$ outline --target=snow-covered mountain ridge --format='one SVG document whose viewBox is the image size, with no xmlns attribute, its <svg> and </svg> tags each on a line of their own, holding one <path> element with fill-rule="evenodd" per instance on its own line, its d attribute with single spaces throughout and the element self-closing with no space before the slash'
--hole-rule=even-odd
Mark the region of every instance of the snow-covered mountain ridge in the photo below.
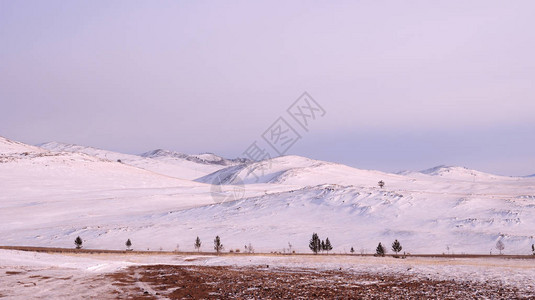
<svg viewBox="0 0 535 300">
<path fill-rule="evenodd" d="M 195 155 L 190 155 L 168 150 L 158 149 L 153 151 L 145 152 L 139 156 L 151 158 L 177 158 L 203 164 L 213 164 L 225 166 L 230 166 L 245 163 L 249 161 L 245 159 L 227 159 L 216 155 L 212 153 L 206 153 Z"/>
<path fill-rule="evenodd" d="M 279 251 L 290 242 L 298 252 L 306 252 L 310 233 L 315 232 L 332 240 L 336 252 L 348 251 L 350 247 L 370 253 L 379 242 L 389 243 L 397 237 L 408 252 L 417 253 L 488 253 L 499 239 L 505 241 L 506 253 L 529 254 L 535 227 L 535 178 L 503 177 L 455 167 L 437 167 L 424 172 L 393 174 L 370 170 L 362 170 L 334 163 L 319 161 L 297 156 L 284 156 L 258 162 L 239 163 L 229 166 L 208 163 L 215 157 L 206 157 L 200 162 L 159 152 L 150 157 L 125 154 L 88 147 L 56 143 L 43 144 L 41 148 L 0 138 L 0 215 L 3 225 L 0 229 L 0 243 L 4 245 L 23 245 L 69 247 L 76 236 L 82 236 L 88 248 L 122 249 L 125 240 L 130 237 L 137 249 L 175 249 L 178 243 L 181 250 L 193 250 L 193 240 L 197 235 L 205 242 L 220 234 L 227 249 L 238 248 L 250 242 L 260 251 Z M 376 186 L 379 179 L 387 183 L 383 189 Z"/>
<path fill-rule="evenodd" d="M 233 160 L 228 160 L 214 156 L 211 162 L 207 156 L 205 160 L 197 157 L 164 150 L 157 150 L 138 155 L 124 154 L 91 147 L 55 142 L 50 142 L 37 145 L 52 152 L 68 152 L 83 153 L 112 161 L 119 161 L 122 163 L 161 174 L 178 178 L 191 180 L 211 173 L 233 163 Z"/>
<path fill-rule="evenodd" d="M 519 177 L 508 176 L 504 176 L 482 172 L 464 167 L 454 166 L 439 165 L 431 168 L 419 171 L 402 171 L 395 174 L 406 176 L 414 177 L 431 176 L 438 178 L 443 178 L 461 180 L 471 180 L 473 181 L 478 180 L 482 180 L 486 181 L 491 180 L 505 180 L 519 178 Z"/>
<path fill-rule="evenodd" d="M 491 180 L 498 179 L 504 179 L 508 177 L 491 174 L 469 169 L 464 167 L 450 166 L 446 166 L 443 165 L 420 171 L 420 173 L 427 174 L 427 175 L 444 177 L 461 179 L 459 178 L 472 178 L 476 177 L 481 178 L 485 178 Z"/>
</svg>

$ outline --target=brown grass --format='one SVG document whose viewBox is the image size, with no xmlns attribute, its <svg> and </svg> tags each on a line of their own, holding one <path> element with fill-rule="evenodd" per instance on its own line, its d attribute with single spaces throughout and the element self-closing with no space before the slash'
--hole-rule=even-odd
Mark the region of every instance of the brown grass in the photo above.
<svg viewBox="0 0 535 300">
<path fill-rule="evenodd" d="M 142 254 L 151 255 L 170 255 L 174 254 L 181 255 L 207 255 L 211 256 L 215 255 L 224 256 L 313 256 L 320 257 L 324 256 L 333 257 L 341 256 L 345 257 L 352 256 L 375 256 L 372 254 L 342 254 L 332 253 L 327 255 L 325 254 L 321 254 L 315 255 L 311 253 L 294 253 L 290 254 L 274 253 L 235 253 L 237 252 L 229 253 L 201 252 L 177 251 L 140 251 L 132 250 L 128 251 L 124 250 L 89 249 L 60 248 L 48 247 L 16 246 L 0 246 L 0 249 L 37 252 L 50 253 L 77 254 L 125 254 L 138 255 Z M 478 254 L 409 254 L 405 256 L 408 257 L 447 258 L 493 258 L 516 259 L 535 259 L 535 255 L 500 255 Z M 396 255 L 385 255 L 388 257 L 392 257 Z"/>
<path fill-rule="evenodd" d="M 356 274 L 343 271 L 320 271 L 312 269 L 304 269 L 270 268 L 266 266 L 248 267 L 227 267 L 154 265 L 154 266 L 131 267 L 125 271 L 108 275 L 117 287 L 117 298 L 140 299 L 154 299 L 163 296 L 173 299 L 437 299 L 472 299 L 479 298 L 502 299 L 535 299 L 535 291 L 521 291 L 515 288 L 497 285 L 449 280 L 435 280 L 404 275 Z"/>
</svg>

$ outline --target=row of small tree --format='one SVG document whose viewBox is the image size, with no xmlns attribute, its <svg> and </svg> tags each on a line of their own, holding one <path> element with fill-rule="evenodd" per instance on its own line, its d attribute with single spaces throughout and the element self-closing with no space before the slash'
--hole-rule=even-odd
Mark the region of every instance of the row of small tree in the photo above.
<svg viewBox="0 0 535 300">
<path fill-rule="evenodd" d="M 400 253 L 403 248 L 400 242 L 396 239 L 392 244 L 391 247 L 392 251 L 395 252 L 395 258 L 396 256 L 397 258 L 399 251 Z M 376 251 L 375 255 L 378 256 L 384 256 L 386 252 L 386 247 L 380 243 L 379 243 L 376 249 Z"/>
<path fill-rule="evenodd" d="M 216 236 L 214 240 L 214 251 L 215 249 L 218 254 L 222 251 L 223 251 L 224 247 L 219 236 Z M 81 237 L 79 235 L 74 241 L 76 249 L 81 249 L 83 245 L 83 241 Z M 194 246 L 199 252 L 202 245 L 202 243 L 198 235 L 195 241 Z M 125 243 L 127 250 L 131 250 L 132 244 L 131 240 L 127 239 Z M 251 244 L 248 245 L 250 246 L 245 245 L 246 251 L 247 249 L 249 253 L 254 252 L 253 248 Z"/>
<path fill-rule="evenodd" d="M 309 247 L 311 251 L 315 254 L 321 251 L 329 251 L 333 249 L 331 242 L 327 237 L 325 241 L 319 239 L 318 233 L 313 233 L 309 243 Z M 403 248 L 400 242 L 396 239 L 392 244 L 392 249 L 396 254 L 395 258 Z M 386 252 L 386 248 L 380 242 L 376 249 L 376 256 L 384 256 Z M 352 254 L 356 252 L 352 246 L 350 251 Z"/>
<path fill-rule="evenodd" d="M 81 249 L 83 245 L 83 241 L 80 236 L 77 236 L 77 237 L 74 242 L 75 244 L 76 249 Z M 125 243 L 127 250 L 131 250 L 132 243 L 130 239 L 127 239 L 127 241 Z"/>
<path fill-rule="evenodd" d="M 317 233 L 313 233 L 312 237 L 309 243 L 309 247 L 311 251 L 315 254 L 320 252 L 327 251 L 327 253 L 333 249 L 331 242 L 328 237 L 324 240 L 320 239 Z M 214 240 L 214 250 L 218 253 L 224 250 L 224 247 L 219 236 L 216 236 Z M 391 246 L 392 251 L 397 255 L 403 248 L 400 242 L 396 239 Z M 384 256 L 386 252 L 386 247 L 380 243 L 379 243 L 376 249 L 375 256 Z M 82 249 L 83 241 L 79 235 L 74 242 L 77 249 Z M 201 239 L 197 236 L 194 245 L 195 249 L 199 252 L 202 245 Z M 501 240 L 496 243 L 496 248 L 500 251 L 500 255 L 505 247 Z M 245 252 L 254 253 L 254 249 L 250 242 L 249 245 L 245 245 Z M 129 238 L 125 243 L 127 250 L 132 250 L 132 243 Z M 533 256 L 535 254 L 535 244 L 532 244 L 531 247 Z M 351 247 L 350 253 L 355 253 L 354 247 Z"/>
<path fill-rule="evenodd" d="M 328 237 L 324 240 L 320 239 L 317 233 L 313 233 L 312 238 L 309 244 L 310 249 L 316 254 L 319 252 L 327 251 L 327 253 L 333 249 L 333 247 Z M 214 240 L 214 250 L 218 253 L 224 250 L 224 247 L 219 236 L 216 236 Z M 194 248 L 199 252 L 202 245 L 201 239 L 197 236 L 194 243 Z M 79 235 L 74 242 L 77 249 L 81 249 L 83 245 L 83 241 Z M 249 253 L 254 253 L 254 249 L 250 242 L 249 245 L 245 245 L 245 251 Z M 127 250 L 131 250 L 132 244 L 131 240 L 127 239 L 125 243 Z M 291 243 L 289 245 L 290 249 L 291 249 Z M 351 248 L 353 253 L 355 251 Z"/>
<path fill-rule="evenodd" d="M 317 233 L 313 233 L 312 237 L 309 243 L 309 248 L 316 254 L 321 251 L 321 252 L 326 251 L 328 252 L 333 249 L 333 247 L 328 237 L 324 240 L 320 240 L 320 239 Z"/>
</svg>

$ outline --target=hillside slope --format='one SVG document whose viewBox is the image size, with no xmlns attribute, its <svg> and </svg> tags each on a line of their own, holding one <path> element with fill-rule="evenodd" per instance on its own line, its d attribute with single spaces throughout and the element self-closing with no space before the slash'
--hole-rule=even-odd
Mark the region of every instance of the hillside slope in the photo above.
<svg viewBox="0 0 535 300">
<path fill-rule="evenodd" d="M 227 159 L 212 153 L 206 153 L 194 155 L 185 154 L 173 151 L 161 149 L 150 151 L 142 154 L 139 156 L 157 159 L 176 159 L 185 160 L 201 164 L 212 165 L 230 166 L 242 164 L 249 161 L 246 159 Z"/>
<path fill-rule="evenodd" d="M 72 152 L 83 153 L 112 161 L 120 161 L 125 164 L 157 173 L 173 177 L 190 180 L 207 175 L 227 166 L 219 163 L 214 163 L 206 162 L 202 163 L 189 159 L 187 155 L 180 156 L 166 155 L 163 154 L 164 150 L 157 150 L 146 153 L 139 156 L 109 151 L 91 147 L 55 142 L 50 142 L 37 145 L 40 147 L 55 152 Z M 150 152 L 154 155 L 149 155 Z"/>
<path fill-rule="evenodd" d="M 53 230 L 55 239 L 66 228 L 71 228 L 77 224 L 82 227 L 92 220 L 98 220 L 103 224 L 118 224 L 123 216 L 134 216 L 164 209 L 186 208 L 213 203 L 209 197 L 196 198 L 196 195 L 209 195 L 210 188 L 206 185 L 163 175 L 124 164 L 76 152 L 51 152 L 44 149 L 18 143 L 10 143 L 6 138 L 0 145 L 0 217 L 2 224 L 0 231 L 2 243 L 16 243 L 17 239 L 25 236 L 21 233 L 36 230 Z M 11 240 L 5 236 L 15 235 L 15 240 Z M 38 239 L 33 235 L 34 242 L 39 243 Z"/>
<path fill-rule="evenodd" d="M 15 141 L 10 140 L 4 137 L 0 136 L 0 155 L 6 156 L 10 154 L 18 153 L 31 152 L 44 152 L 44 150 L 34 146 L 29 145 Z"/>
<path fill-rule="evenodd" d="M 322 184 L 367 185 L 376 185 L 379 180 L 387 180 L 391 182 L 406 181 L 407 179 L 402 176 L 377 171 L 357 169 L 339 164 L 315 160 L 298 156 L 283 156 L 262 161 L 230 167 L 220 170 L 196 180 L 196 181 L 206 183 L 220 182 L 223 184 L 231 184 L 242 183 L 247 184 L 260 183 L 285 184 L 303 186 L 312 186 Z"/>
<path fill-rule="evenodd" d="M 401 175 L 351 168 L 343 165 L 294 156 L 288 156 L 220 169 L 195 181 L 179 179 L 117 162 L 115 158 L 129 160 L 128 156 L 100 150 L 94 156 L 79 152 L 54 152 L 2 139 L 0 151 L 0 218 L 3 222 L 0 231 L 0 242 L 5 245 L 23 245 L 69 247 L 76 236 L 81 235 L 88 248 L 123 249 L 125 239 L 131 238 L 136 249 L 175 249 L 178 243 L 181 250 L 193 250 L 193 241 L 197 235 L 204 241 L 204 249 L 208 251 L 215 235 L 220 235 L 227 250 L 252 243 L 258 251 L 282 251 L 291 243 L 294 250 L 308 252 L 308 241 L 312 232 L 317 232 L 322 238 L 329 237 L 338 253 L 354 247 L 359 252 L 372 252 L 379 241 L 387 245 L 398 238 L 408 253 L 489 253 L 498 239 L 504 240 L 507 254 L 528 254 L 533 239 L 535 224 L 535 178 L 512 178 L 481 174 L 465 176 L 466 170 L 447 172 L 447 176 L 440 176 L 442 168 L 432 172 Z M 382 190 L 377 185 L 377 180 L 384 180 L 387 184 Z M 265 172 L 258 179 L 250 170 Z M 152 160 L 152 158 L 133 157 L 132 161 Z M 212 185 L 216 177 L 224 184 Z"/>
</svg>

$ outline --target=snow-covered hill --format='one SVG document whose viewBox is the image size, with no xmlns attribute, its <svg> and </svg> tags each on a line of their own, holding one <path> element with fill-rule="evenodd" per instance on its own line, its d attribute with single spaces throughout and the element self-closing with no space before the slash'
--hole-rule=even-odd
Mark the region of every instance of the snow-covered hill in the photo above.
<svg viewBox="0 0 535 300">
<path fill-rule="evenodd" d="M 154 158 L 159 159 L 178 159 L 190 161 L 201 164 L 216 165 L 227 166 L 231 166 L 246 163 L 249 161 L 245 159 L 227 159 L 216 155 L 211 153 L 206 153 L 195 155 L 190 155 L 168 150 L 158 149 L 141 154 L 142 157 Z"/>
<path fill-rule="evenodd" d="M 153 153 L 154 158 L 122 154 L 88 147 L 60 144 L 43 145 L 45 149 L 0 139 L 0 244 L 70 247 L 75 237 L 80 234 L 89 248 L 123 249 L 125 239 L 130 238 L 137 249 L 175 249 L 178 243 L 181 250 L 193 250 L 193 241 L 197 235 L 208 245 L 215 235 L 221 236 L 226 249 L 239 248 L 250 242 L 260 251 L 280 251 L 291 243 L 296 251 L 307 252 L 308 240 L 313 231 L 333 241 L 335 252 L 348 251 L 350 247 L 371 253 L 379 241 L 389 245 L 395 237 L 402 242 L 406 251 L 414 253 L 489 253 L 499 238 L 505 242 L 505 253 L 525 254 L 530 252 L 535 226 L 535 178 L 519 178 L 502 177 L 454 167 L 441 167 L 426 171 L 395 174 L 357 169 L 342 165 L 295 156 L 285 156 L 259 162 L 226 166 L 211 161 L 221 161 L 212 156 L 190 160 L 163 153 Z M 199 168 L 202 174 L 196 182 L 190 168 Z M 383 189 L 376 186 L 379 179 L 387 183 Z M 224 185 L 210 185 L 215 181 Z"/>
<path fill-rule="evenodd" d="M 151 171 L 156 173 L 179 178 L 191 180 L 214 172 L 226 166 L 226 163 L 231 164 L 233 160 L 226 160 L 222 158 L 216 159 L 211 163 L 208 159 L 204 160 L 199 159 L 195 160 L 190 158 L 196 156 L 180 155 L 166 155 L 163 153 L 169 153 L 176 154 L 173 152 L 162 150 L 157 150 L 145 153 L 139 156 L 115 152 L 84 146 L 54 142 L 50 142 L 37 145 L 40 147 L 55 152 L 72 152 L 83 153 L 112 161 L 119 161 L 125 164 Z"/>
<path fill-rule="evenodd" d="M 407 251 L 414 253 L 440 253 L 445 252 L 464 253 L 489 253 L 498 239 L 502 239 L 511 253 L 529 253 L 535 222 L 533 200 L 519 196 L 473 195 L 462 197 L 458 195 L 432 193 L 424 194 L 401 191 L 382 190 L 374 187 L 367 188 L 333 185 L 322 185 L 238 200 L 222 205 L 216 205 L 173 212 L 164 216 L 152 216 L 155 230 L 139 231 L 142 236 L 156 230 L 164 239 L 166 226 L 179 223 L 180 230 L 190 236 L 198 235 L 207 241 L 216 233 L 223 237 L 229 247 L 237 248 L 251 241 L 258 249 L 266 251 L 282 251 L 291 243 L 294 248 L 305 251 L 312 232 L 317 232 L 321 238 L 329 237 L 335 243 L 337 252 L 348 252 L 351 247 L 372 254 L 378 242 L 388 245 L 395 239 L 402 240 Z"/>
<path fill-rule="evenodd" d="M 355 169 L 344 165 L 320 161 L 298 156 L 284 156 L 266 160 L 231 167 L 223 169 L 198 179 L 199 182 L 209 183 L 220 182 L 224 184 L 230 184 L 243 183 L 247 184 L 258 183 L 268 183 L 285 184 L 303 186 L 313 186 L 323 184 L 364 185 L 371 186 L 376 185 L 379 180 L 386 180 L 391 183 L 393 182 L 406 181 L 408 179 L 398 175 L 376 171 Z"/>
<path fill-rule="evenodd" d="M 43 150 L 38 147 L 33 146 L 14 141 L 8 139 L 0 136 L 0 155 L 2 155 L 6 156 L 10 154 L 18 153 L 33 152 L 44 152 Z"/>
<path fill-rule="evenodd" d="M 46 232 L 53 232 L 54 239 L 45 241 L 45 245 L 60 237 L 64 228 L 72 228 L 73 224 L 81 224 L 104 217 L 103 224 L 114 224 L 125 215 L 137 215 L 167 209 L 185 208 L 213 203 L 208 197 L 195 197 L 200 194 L 209 194 L 209 186 L 152 172 L 128 165 L 78 152 L 53 152 L 32 146 L 7 141 L 0 144 L 0 219 L 2 223 L 0 230 L 2 244 L 15 244 L 23 242 L 25 234 L 36 230 L 40 233 L 31 237 L 34 242 L 24 242 L 28 245 L 40 244 L 38 236 Z M 5 238 L 13 234 L 18 237 L 13 241 Z"/>
<path fill-rule="evenodd" d="M 419 171 L 401 171 L 396 174 L 416 178 L 424 178 L 428 176 L 432 176 L 436 178 L 442 178 L 461 181 L 492 181 L 499 180 L 504 181 L 511 180 L 515 180 L 518 178 L 496 175 L 470 169 L 464 167 L 440 165 L 435 167 Z"/>
<path fill-rule="evenodd" d="M 445 166 L 444 165 L 420 171 L 420 173 L 429 175 L 433 176 L 437 176 L 454 179 L 464 179 L 471 180 L 469 179 L 488 180 L 494 180 L 498 179 L 503 180 L 507 179 L 508 177 L 490 174 L 474 170 L 471 170 L 463 167 L 449 166 Z"/>
<path fill-rule="evenodd" d="M 500 188 L 501 193 L 515 193 L 521 187 L 525 185 L 525 181 L 518 177 L 503 177 L 470 170 L 458 167 L 434 168 L 435 173 L 425 174 L 421 172 L 405 172 L 401 174 L 391 174 L 378 171 L 358 169 L 339 164 L 315 160 L 298 156 L 284 156 L 262 161 L 229 167 L 220 170 L 195 180 L 202 183 L 215 184 L 219 183 L 239 185 L 244 184 L 272 184 L 297 186 L 301 187 L 314 186 L 325 184 L 334 184 L 367 187 L 377 186 L 378 181 L 384 181 L 387 189 L 402 190 L 409 190 L 415 192 L 444 191 L 454 191 L 458 193 L 484 193 L 490 189 Z M 442 171 L 446 174 L 441 177 Z M 447 172 L 451 170 L 456 172 Z"/>
</svg>

